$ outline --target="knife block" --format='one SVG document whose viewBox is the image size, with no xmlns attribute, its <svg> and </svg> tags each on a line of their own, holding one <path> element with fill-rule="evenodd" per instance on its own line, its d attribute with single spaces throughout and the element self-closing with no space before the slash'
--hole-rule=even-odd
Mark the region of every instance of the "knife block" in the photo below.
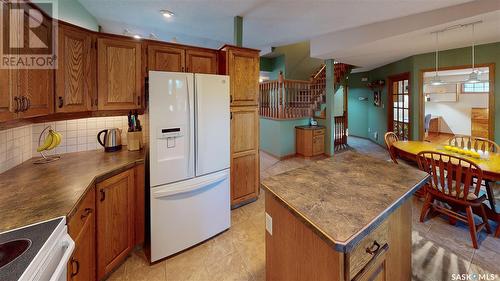
<svg viewBox="0 0 500 281">
<path fill-rule="evenodd" d="M 138 131 L 136 132 L 127 132 L 127 149 L 130 151 L 135 151 L 140 150 L 143 146 L 143 136 L 142 131 Z"/>
</svg>

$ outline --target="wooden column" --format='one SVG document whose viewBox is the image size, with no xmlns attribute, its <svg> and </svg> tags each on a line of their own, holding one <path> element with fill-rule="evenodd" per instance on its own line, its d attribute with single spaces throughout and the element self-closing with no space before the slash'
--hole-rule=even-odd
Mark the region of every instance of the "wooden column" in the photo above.
<svg viewBox="0 0 500 281">
<path fill-rule="evenodd" d="M 334 109 L 334 60 L 333 59 L 325 60 L 326 70 L 326 90 L 325 88 L 326 94 L 326 133 L 325 154 L 332 156 L 334 153 L 334 134 L 335 130 L 334 113 L 333 111 Z"/>
<path fill-rule="evenodd" d="M 243 31 L 243 18 L 240 16 L 235 16 L 234 19 L 234 45 L 241 47 L 242 47 Z"/>
</svg>

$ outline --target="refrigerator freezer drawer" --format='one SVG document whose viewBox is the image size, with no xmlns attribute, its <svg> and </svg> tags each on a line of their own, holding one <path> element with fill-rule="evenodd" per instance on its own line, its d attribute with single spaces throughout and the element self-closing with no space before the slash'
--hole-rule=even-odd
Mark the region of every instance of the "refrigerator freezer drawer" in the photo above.
<svg viewBox="0 0 500 281">
<path fill-rule="evenodd" d="M 172 184 L 151 188 L 151 261 L 153 262 L 169 256 L 199 243 L 229 228 L 230 224 L 230 207 L 229 170 L 224 170 L 219 172 Z"/>
</svg>

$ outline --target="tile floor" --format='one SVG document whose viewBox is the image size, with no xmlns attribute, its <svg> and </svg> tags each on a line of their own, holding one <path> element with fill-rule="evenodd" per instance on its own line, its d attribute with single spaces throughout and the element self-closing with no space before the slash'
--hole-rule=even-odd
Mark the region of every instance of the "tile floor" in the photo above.
<svg viewBox="0 0 500 281">
<path fill-rule="evenodd" d="M 145 259 L 142 251 L 135 252 L 112 274 L 108 280 L 143 280 L 154 281 L 158 280 L 179 281 L 191 280 L 208 281 L 236 280 L 241 281 L 258 281 L 265 280 L 264 192 L 256 202 L 232 211 L 232 225 L 231 229 L 200 245 L 150 267 Z M 444 220 L 437 217 L 428 220 L 423 224 L 418 221 L 421 204 L 419 200 L 413 198 L 413 253 L 412 257 L 413 271 L 413 281 L 437 281 L 452 280 L 452 274 L 476 273 L 477 274 L 488 273 L 499 274 L 496 278 L 491 280 L 500 280 L 500 239 L 487 235 L 483 232 L 480 241 L 480 249 L 476 250 L 472 248 L 467 226 L 459 223 L 455 227 L 450 225 Z M 261 177 L 263 178 L 308 164 L 311 160 L 296 158 L 280 161 L 262 152 L 261 157 Z M 364 139 L 349 137 L 349 144 L 351 149 L 377 157 L 389 159 L 385 149 Z"/>
</svg>

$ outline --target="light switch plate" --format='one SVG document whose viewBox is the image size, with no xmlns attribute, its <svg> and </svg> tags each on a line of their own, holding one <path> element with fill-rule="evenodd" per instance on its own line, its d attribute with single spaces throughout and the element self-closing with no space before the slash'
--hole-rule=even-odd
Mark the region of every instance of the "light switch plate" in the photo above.
<svg viewBox="0 0 500 281">
<path fill-rule="evenodd" d="M 266 230 L 271 236 L 272 234 L 272 218 L 266 211 L 265 218 L 265 224 Z"/>
</svg>

